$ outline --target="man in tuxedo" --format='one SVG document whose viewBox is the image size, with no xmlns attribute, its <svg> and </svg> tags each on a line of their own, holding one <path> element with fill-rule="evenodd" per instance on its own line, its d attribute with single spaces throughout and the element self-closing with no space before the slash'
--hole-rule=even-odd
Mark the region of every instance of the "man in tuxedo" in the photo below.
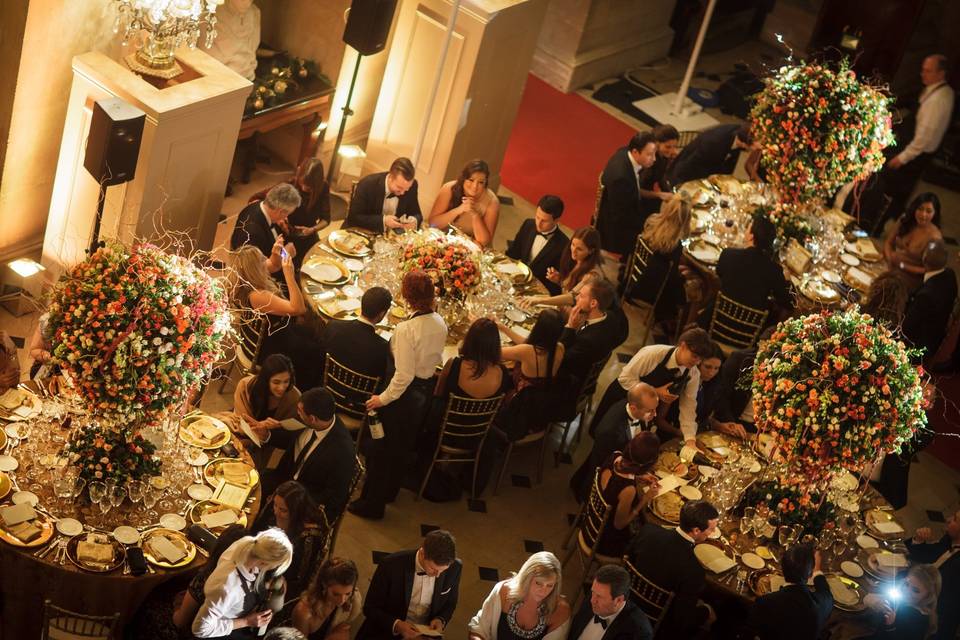
<svg viewBox="0 0 960 640">
<path fill-rule="evenodd" d="M 960 627 L 960 609 L 957 605 L 960 600 L 960 510 L 947 519 L 945 534 L 937 541 L 931 530 L 925 527 L 917 529 L 913 537 L 905 542 L 911 562 L 931 564 L 937 567 L 941 575 L 942 585 L 937 607 L 937 630 L 932 640 L 954 640 Z"/>
<path fill-rule="evenodd" d="M 530 267 L 532 273 L 547 289 L 552 296 L 562 293 L 560 285 L 546 278 L 548 268 L 557 268 L 564 253 L 568 250 L 569 240 L 557 223 L 564 210 L 564 203 L 559 197 L 552 195 L 545 195 L 540 200 L 533 218 L 524 220 L 513 241 L 508 243 L 506 255 L 512 259 L 521 261 Z"/>
<path fill-rule="evenodd" d="M 282 428 L 268 432 L 268 442 L 284 450 L 275 469 L 271 470 L 269 464 L 264 480 L 265 496 L 269 494 L 284 481 L 295 480 L 304 485 L 315 502 L 324 508 L 328 521 L 333 522 L 343 511 L 347 502 L 356 464 L 353 441 L 345 427 L 336 420 L 333 397 L 325 388 L 317 387 L 302 394 L 298 407 L 299 420 L 307 427 L 299 431 L 288 431 Z"/>
<path fill-rule="evenodd" d="M 650 424 L 656 414 L 659 398 L 655 389 L 645 382 L 636 382 L 627 393 L 627 397 L 614 403 L 600 421 L 594 434 L 594 442 L 589 456 L 571 477 L 570 486 L 580 503 L 587 498 L 596 469 L 615 451 L 622 451 L 632 438 L 642 431 L 650 430 Z"/>
<path fill-rule="evenodd" d="M 412 161 L 407 158 L 401 157 L 393 161 L 388 172 L 374 173 L 363 178 L 357 183 L 343 227 L 359 227 L 378 233 L 385 233 L 387 229 L 399 231 L 417 229 L 423 220 L 418 198 L 418 186 Z"/>
<path fill-rule="evenodd" d="M 735 168 L 741 151 L 752 149 L 753 142 L 749 124 L 720 124 L 704 131 L 682 150 L 671 166 L 668 176 L 668 183 L 677 187 L 685 182 L 705 178 L 714 174 L 732 174 Z"/>
<path fill-rule="evenodd" d="M 936 353 L 945 336 L 947 327 L 958 292 L 956 276 L 952 268 L 947 267 L 948 255 L 945 245 L 941 239 L 929 243 L 923 253 L 922 260 L 925 271 L 922 286 L 913 293 L 907 304 L 901 330 L 903 335 L 914 347 L 925 349 L 924 358 L 930 358 Z"/>
<path fill-rule="evenodd" d="M 236 250 L 245 245 L 255 246 L 263 253 L 268 271 L 272 273 L 280 273 L 282 261 L 277 240 L 282 237 L 286 219 L 301 203 L 301 197 L 295 187 L 285 182 L 275 186 L 268 191 L 264 200 L 251 203 L 239 213 L 230 243 L 232 250 Z M 293 243 L 289 242 L 282 246 L 292 257 L 296 253 Z"/>
<path fill-rule="evenodd" d="M 396 552 L 382 559 L 374 572 L 363 607 L 365 619 L 356 636 L 356 640 L 385 640 L 400 637 L 406 640 L 421 637 L 413 625 L 425 625 L 442 632 L 451 619 L 457 605 L 462 563 L 456 556 L 455 540 L 447 530 L 434 530 L 426 535 L 419 549 Z"/>
<path fill-rule="evenodd" d="M 617 150 L 609 160 L 601 175 L 600 181 L 603 189 L 598 208 L 596 226 L 601 236 L 601 245 L 603 250 L 626 257 L 633 251 L 637 235 L 642 231 L 647 212 L 642 205 L 640 194 L 640 173 L 653 166 L 656 160 L 656 143 L 653 133 L 646 131 L 635 134 L 626 146 Z"/>
<path fill-rule="evenodd" d="M 779 590 L 762 596 L 755 601 L 741 636 L 744 640 L 758 638 L 762 640 L 805 640 L 819 637 L 833 608 L 833 597 L 826 579 L 822 574 L 820 553 L 807 544 L 798 544 L 785 550 L 781 559 L 781 567 L 786 584 Z M 813 590 L 806 584 L 813 575 Z"/>
<path fill-rule="evenodd" d="M 593 580 L 590 601 L 585 600 L 572 621 L 568 640 L 652 640 L 653 636 L 652 628 L 646 614 L 634 603 L 629 599 L 631 588 L 631 577 L 623 567 L 616 565 L 604 565 L 597 570 Z"/>
<path fill-rule="evenodd" d="M 708 625 L 713 619 L 712 611 L 704 604 L 698 602 L 698 597 L 705 584 L 705 572 L 693 552 L 694 546 L 705 541 L 717 527 L 719 515 L 715 507 L 705 500 L 687 501 L 680 510 L 680 525 L 673 529 L 665 529 L 655 524 L 645 524 L 631 542 L 627 556 L 631 563 L 642 576 L 659 587 L 675 594 L 668 611 L 664 612 L 657 636 L 664 638 L 688 638 L 696 636 L 700 628 Z"/>
<path fill-rule="evenodd" d="M 360 317 L 355 320 L 330 320 L 322 332 L 321 339 L 325 352 L 342 365 L 360 374 L 373 377 L 379 377 L 383 387 L 392 375 L 392 357 L 388 341 L 376 333 L 376 325 L 383 320 L 392 303 L 392 296 L 384 287 L 372 287 L 363 293 L 361 300 Z M 365 397 L 357 400 L 367 401 Z"/>
</svg>

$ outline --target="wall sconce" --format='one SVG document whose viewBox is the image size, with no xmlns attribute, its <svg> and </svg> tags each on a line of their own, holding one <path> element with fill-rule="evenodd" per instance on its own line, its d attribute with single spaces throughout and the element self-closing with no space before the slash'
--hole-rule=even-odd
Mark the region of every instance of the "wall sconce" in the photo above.
<svg viewBox="0 0 960 640">
<path fill-rule="evenodd" d="M 4 273 L 2 288 L 0 288 L 0 303 L 8 312 L 17 317 L 36 311 L 39 307 L 38 301 L 25 289 L 26 280 L 45 270 L 41 264 L 29 258 L 20 258 L 7 263 L 10 273 Z"/>
</svg>

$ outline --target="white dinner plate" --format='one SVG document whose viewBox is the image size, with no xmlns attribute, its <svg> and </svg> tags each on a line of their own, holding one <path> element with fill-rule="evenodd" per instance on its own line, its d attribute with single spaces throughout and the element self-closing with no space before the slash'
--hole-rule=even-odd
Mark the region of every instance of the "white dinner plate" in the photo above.
<svg viewBox="0 0 960 640">
<path fill-rule="evenodd" d="M 342 291 L 344 295 L 350 298 L 362 298 L 364 291 L 360 287 L 356 285 L 351 284 L 343 287 Z"/>
<path fill-rule="evenodd" d="M 19 465 L 18 461 L 11 456 L 7 455 L 0 455 L 0 471 L 7 472 L 13 471 L 17 469 Z"/>
<path fill-rule="evenodd" d="M 351 271 L 356 272 L 364 270 L 364 265 L 362 261 L 357 259 L 350 258 L 343 260 L 343 264 Z"/>
<path fill-rule="evenodd" d="M 187 521 L 180 515 L 173 513 L 169 513 L 161 516 L 158 522 L 165 528 L 180 531 L 187 527 Z"/>
<path fill-rule="evenodd" d="M 742 554 L 741 559 L 746 566 L 752 569 L 762 569 L 766 564 L 763 558 L 756 554 L 751 552 Z"/>
<path fill-rule="evenodd" d="M 122 544 L 127 545 L 131 545 L 139 543 L 141 538 L 140 533 L 133 527 L 123 525 L 116 527 L 113 531 L 113 537 Z"/>
<path fill-rule="evenodd" d="M 518 309 L 514 308 L 511 308 L 506 311 L 505 316 L 510 320 L 514 322 L 522 322 L 527 318 L 526 314 Z"/>
<path fill-rule="evenodd" d="M 713 467 L 706 465 L 698 465 L 698 469 L 705 478 L 713 478 L 719 474 L 719 470 Z"/>
<path fill-rule="evenodd" d="M 841 278 L 840 274 L 835 271 L 831 270 L 824 270 L 821 274 L 822 279 L 828 282 L 835 284 L 841 282 Z"/>
<path fill-rule="evenodd" d="M 864 572 L 863 568 L 855 562 L 851 561 L 843 561 L 840 566 L 843 573 L 853 578 L 859 578 L 863 576 Z"/>
<path fill-rule="evenodd" d="M 840 260 L 845 264 L 852 266 L 857 266 L 860 264 L 860 260 L 857 257 L 847 253 L 840 253 Z"/>
<path fill-rule="evenodd" d="M 56 528 L 59 533 L 66 536 L 75 536 L 81 534 L 83 530 L 83 525 L 77 520 L 73 518 L 60 518 L 56 523 Z"/>
<path fill-rule="evenodd" d="M 699 500 L 702 498 L 702 494 L 700 490 L 692 486 L 688 485 L 684 485 L 679 487 L 678 492 L 685 498 L 689 500 Z"/>
<path fill-rule="evenodd" d="M 856 541 L 859 546 L 864 549 L 877 548 L 879 545 L 877 540 L 870 536 L 865 534 L 860 534 L 862 535 L 857 536 Z"/>
<path fill-rule="evenodd" d="M 14 504 L 18 505 L 22 503 L 28 503 L 34 508 L 39 502 L 38 496 L 32 492 L 28 491 L 18 491 L 11 496 L 11 499 Z"/>
<path fill-rule="evenodd" d="M 209 457 L 204 451 L 200 451 L 197 456 L 187 459 L 188 464 L 192 466 L 205 466 L 209 461 Z"/>
<path fill-rule="evenodd" d="M 187 489 L 187 493 L 191 499 L 199 501 L 208 500 L 213 494 L 213 489 L 209 486 L 205 484 L 192 484 Z"/>
</svg>

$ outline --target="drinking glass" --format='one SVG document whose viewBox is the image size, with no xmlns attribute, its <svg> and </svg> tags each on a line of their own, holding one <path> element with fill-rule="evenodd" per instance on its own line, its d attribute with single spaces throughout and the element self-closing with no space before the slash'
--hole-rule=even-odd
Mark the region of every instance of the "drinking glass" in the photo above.
<svg viewBox="0 0 960 640">
<path fill-rule="evenodd" d="M 787 542 L 788 546 L 792 546 L 797 543 L 802 533 L 803 529 L 802 525 L 791 525 L 788 530 L 788 537 Z"/>
<path fill-rule="evenodd" d="M 101 481 L 94 481 L 89 483 L 88 488 L 89 496 L 92 504 L 99 507 L 100 503 L 107 500 L 107 493 L 106 484 Z"/>
<path fill-rule="evenodd" d="M 148 511 L 147 515 L 154 519 L 158 517 L 158 513 L 154 508 L 162 491 L 157 489 L 154 487 L 149 487 L 144 491 L 143 498 L 143 502 Z"/>
<path fill-rule="evenodd" d="M 66 505 L 68 500 L 73 498 L 76 483 L 76 479 L 65 475 L 59 475 L 54 482 L 54 493 L 58 499 L 58 507 L 62 510 Z"/>
<path fill-rule="evenodd" d="M 741 533 L 745 536 L 750 534 L 752 530 L 753 526 L 753 518 L 749 518 L 745 515 L 739 519 L 739 529 Z"/>
<path fill-rule="evenodd" d="M 789 525 L 781 525 L 778 530 L 778 541 L 781 547 L 786 548 L 791 534 Z"/>
<path fill-rule="evenodd" d="M 145 486 L 142 481 L 134 480 L 129 480 L 127 483 L 127 493 L 132 503 L 137 504 L 144 496 Z"/>
</svg>

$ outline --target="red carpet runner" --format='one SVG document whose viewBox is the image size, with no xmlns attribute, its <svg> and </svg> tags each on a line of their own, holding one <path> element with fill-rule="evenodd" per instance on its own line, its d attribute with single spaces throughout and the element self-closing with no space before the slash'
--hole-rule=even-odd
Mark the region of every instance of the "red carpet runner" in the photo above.
<svg viewBox="0 0 960 640">
<path fill-rule="evenodd" d="M 562 220 L 566 226 L 575 229 L 588 224 L 594 211 L 597 179 L 610 156 L 617 148 L 625 145 L 636 131 L 576 94 L 563 94 L 531 74 L 528 78 L 519 110 L 511 135 L 501 171 L 502 184 L 535 205 L 543 194 L 551 193 L 564 199 L 565 211 Z"/>
</svg>

